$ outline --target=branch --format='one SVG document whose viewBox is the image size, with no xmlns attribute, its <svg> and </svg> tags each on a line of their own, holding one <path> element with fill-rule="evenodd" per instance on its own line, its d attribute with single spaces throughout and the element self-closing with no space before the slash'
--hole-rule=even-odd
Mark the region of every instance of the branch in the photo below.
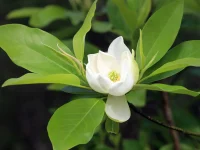
<svg viewBox="0 0 200 150">
<path fill-rule="evenodd" d="M 141 111 L 135 107 L 135 106 L 131 104 L 132 105 L 129 105 L 132 110 L 133 108 L 133 111 L 137 113 L 143 117 L 154 123 L 155 123 L 163 127 L 177 131 L 183 134 L 189 135 L 193 136 L 200 137 L 200 133 L 197 133 L 184 130 L 175 126 L 171 126 L 167 124 L 161 122 L 155 119 L 151 118 L 151 117 L 146 115 Z"/>
<path fill-rule="evenodd" d="M 164 92 L 161 94 L 163 94 L 163 98 L 164 112 L 165 117 L 167 122 L 170 126 L 174 126 L 174 120 L 173 122 L 172 112 L 169 102 L 169 98 L 168 93 Z M 174 150 L 180 150 L 180 145 L 178 133 L 174 130 L 172 129 L 170 129 L 170 133 L 171 133 L 174 145 Z"/>
</svg>

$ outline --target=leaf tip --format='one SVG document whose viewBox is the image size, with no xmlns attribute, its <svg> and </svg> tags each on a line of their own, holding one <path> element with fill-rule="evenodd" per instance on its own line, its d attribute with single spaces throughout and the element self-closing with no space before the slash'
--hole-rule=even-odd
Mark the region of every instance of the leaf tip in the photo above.
<svg viewBox="0 0 200 150">
<path fill-rule="evenodd" d="M 5 82 L 0 86 L 3 88 L 9 85 Z"/>
</svg>

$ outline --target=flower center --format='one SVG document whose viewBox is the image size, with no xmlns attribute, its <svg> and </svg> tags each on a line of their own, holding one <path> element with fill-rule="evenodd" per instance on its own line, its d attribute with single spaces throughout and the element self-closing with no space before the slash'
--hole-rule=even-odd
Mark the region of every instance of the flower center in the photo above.
<svg viewBox="0 0 200 150">
<path fill-rule="evenodd" d="M 120 74 L 115 71 L 110 71 L 112 72 L 109 72 L 108 76 L 111 81 L 116 82 L 120 80 Z"/>
</svg>

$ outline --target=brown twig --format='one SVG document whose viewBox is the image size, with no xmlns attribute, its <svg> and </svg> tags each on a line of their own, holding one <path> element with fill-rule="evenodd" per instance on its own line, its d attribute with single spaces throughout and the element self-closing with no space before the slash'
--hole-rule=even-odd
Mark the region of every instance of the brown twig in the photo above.
<svg viewBox="0 0 200 150">
<path fill-rule="evenodd" d="M 167 123 L 171 126 L 174 126 L 174 120 L 173 122 L 172 112 L 169 102 L 169 98 L 168 93 L 164 92 L 163 93 L 163 97 L 164 113 Z M 174 150 L 180 150 L 180 146 L 179 137 L 178 133 L 174 130 L 170 129 L 170 132 L 173 139 Z"/>
<path fill-rule="evenodd" d="M 156 124 L 169 129 L 177 131 L 185 135 L 196 136 L 196 137 L 200 137 L 200 133 L 190 132 L 192 131 L 187 131 L 183 129 L 179 128 L 175 126 L 171 126 L 162 122 L 151 117 L 146 115 L 141 111 L 135 107 L 135 106 L 131 104 L 132 105 L 129 105 L 132 110 L 141 116 L 145 118 L 154 123 L 156 123 Z"/>
</svg>

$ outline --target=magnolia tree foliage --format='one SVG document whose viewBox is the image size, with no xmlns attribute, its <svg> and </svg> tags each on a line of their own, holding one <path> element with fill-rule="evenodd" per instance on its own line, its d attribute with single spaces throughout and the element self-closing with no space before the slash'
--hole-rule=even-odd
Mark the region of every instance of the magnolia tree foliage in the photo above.
<svg viewBox="0 0 200 150">
<path fill-rule="evenodd" d="M 136 46 L 132 45 L 129 49 L 124 43 L 123 38 L 130 40 L 134 44 L 135 38 L 132 38 L 137 28 L 141 27 L 147 16 L 149 11 L 149 0 L 145 4 L 148 9 L 141 14 L 140 10 L 134 11 L 130 8 L 126 8 L 124 2 L 119 0 L 113 0 L 123 17 L 123 21 L 127 28 L 128 34 L 116 31 L 122 35 L 114 40 L 110 45 L 107 52 L 98 51 L 94 54 L 87 55 L 85 47 L 85 39 L 87 32 L 91 29 L 93 17 L 96 9 L 97 1 L 93 3 L 84 21 L 82 26 L 73 38 L 73 49 L 71 49 L 54 36 L 39 29 L 33 28 L 18 24 L 11 24 L 0 26 L 0 46 L 8 55 L 15 64 L 26 69 L 31 72 L 19 78 L 8 79 L 2 86 L 9 86 L 13 85 L 50 83 L 59 84 L 68 92 L 75 94 L 82 94 L 90 98 L 81 98 L 75 99 L 57 109 L 50 120 L 47 129 L 54 150 L 66 150 L 80 144 L 84 144 L 90 141 L 96 129 L 104 120 L 104 115 L 106 118 L 106 128 L 108 132 L 117 133 L 119 130 L 119 123 L 127 121 L 130 117 L 130 110 L 128 105 L 142 106 L 145 102 L 138 102 L 139 95 L 145 95 L 146 90 L 162 91 L 193 96 L 199 96 L 199 92 L 193 91 L 181 86 L 161 84 L 162 83 L 151 83 L 171 76 L 190 66 L 200 67 L 200 41 L 196 40 L 184 42 L 171 49 L 170 49 L 178 33 L 180 27 L 183 14 L 184 5 L 182 0 L 175 0 L 164 5 L 151 16 L 140 31 L 140 36 Z M 137 14 L 142 15 L 135 22 L 131 19 Z M 83 60 L 88 58 L 88 63 L 85 65 Z M 50 7 L 45 9 L 58 9 Z M 112 20 L 112 13 L 109 13 Z M 119 26 L 115 24 L 116 29 Z M 107 4 L 112 8 L 111 4 Z M 134 46 L 136 49 L 132 50 Z M 39 11 L 34 9 L 33 11 Z"/>
</svg>

